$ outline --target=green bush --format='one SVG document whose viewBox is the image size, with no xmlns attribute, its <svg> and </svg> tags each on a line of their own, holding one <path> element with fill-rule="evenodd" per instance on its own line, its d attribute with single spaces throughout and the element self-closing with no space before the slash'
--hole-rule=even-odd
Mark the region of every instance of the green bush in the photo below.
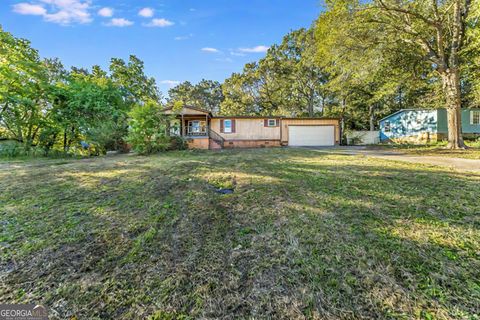
<svg viewBox="0 0 480 320">
<path fill-rule="evenodd" d="M 171 120 L 171 116 L 165 115 L 160 105 L 152 102 L 139 106 L 134 107 L 130 113 L 129 132 L 127 140 L 132 146 L 135 151 L 141 154 L 150 154 L 168 150 L 170 150 L 172 143 L 172 138 L 167 134 L 168 126 Z"/>
<path fill-rule="evenodd" d="M 104 155 L 105 153 L 104 149 L 99 145 L 94 143 L 89 143 L 89 148 L 85 149 L 80 146 L 72 146 L 68 152 L 54 148 L 51 145 L 41 144 L 27 148 L 24 144 L 14 141 L 6 141 L 0 142 L 0 158 L 6 158 L 10 159 L 15 158 L 38 158 L 42 157 L 55 158 L 79 158 Z"/>
<path fill-rule="evenodd" d="M 188 145 L 185 139 L 181 137 L 177 136 L 172 136 L 174 137 L 170 137 L 170 145 L 168 149 L 169 150 L 186 150 L 188 146 Z"/>
<path fill-rule="evenodd" d="M 43 156 L 44 152 L 42 148 L 34 146 L 27 148 L 25 145 L 15 141 L 8 141 L 0 143 L 0 157 L 5 158 L 29 157 L 38 157 Z"/>
<path fill-rule="evenodd" d="M 57 139 L 60 134 L 60 129 L 56 127 L 48 127 L 41 131 L 41 132 L 39 136 L 39 146 L 43 149 L 44 153 L 45 156 L 49 156 L 50 153 L 53 149 L 55 145 Z"/>
<path fill-rule="evenodd" d="M 18 142 L 12 141 L 6 141 L 8 142 L 4 142 L 0 143 L 0 157 L 14 158 L 20 155 L 22 146 Z"/>
</svg>

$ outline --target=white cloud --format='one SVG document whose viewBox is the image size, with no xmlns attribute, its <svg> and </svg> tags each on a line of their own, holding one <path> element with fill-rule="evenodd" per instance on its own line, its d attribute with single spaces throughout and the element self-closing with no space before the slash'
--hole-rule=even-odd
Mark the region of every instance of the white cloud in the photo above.
<svg viewBox="0 0 480 320">
<path fill-rule="evenodd" d="M 56 23 L 63 25 L 68 25 L 74 23 L 80 23 L 82 24 L 91 22 L 92 20 L 90 13 L 91 5 L 91 0 L 39 0 L 41 3 L 20 3 L 13 6 L 14 12 L 22 14 L 39 15 L 43 17 L 45 21 Z"/>
<path fill-rule="evenodd" d="M 260 46 L 257 46 L 249 48 L 239 48 L 239 51 L 243 53 L 263 53 L 268 51 L 269 47 L 262 45 L 258 45 Z"/>
<path fill-rule="evenodd" d="M 16 13 L 24 15 L 38 15 L 42 16 L 46 14 L 47 12 L 45 8 L 40 5 L 36 5 L 28 3 L 19 3 L 14 5 L 13 6 L 13 11 Z"/>
<path fill-rule="evenodd" d="M 117 27 L 126 27 L 130 26 L 134 24 L 135 23 L 131 21 L 124 18 L 112 18 L 109 23 L 105 24 L 108 26 Z"/>
<path fill-rule="evenodd" d="M 205 47 L 201 49 L 201 51 L 211 53 L 219 53 L 220 51 L 218 49 L 210 47 Z"/>
<path fill-rule="evenodd" d="M 47 21 L 61 24 L 66 25 L 73 23 L 88 23 L 92 21 L 89 11 L 90 7 L 90 1 L 86 0 L 40 0 L 49 5 L 53 9 L 53 13 L 47 13 L 44 17 Z"/>
<path fill-rule="evenodd" d="M 154 16 L 154 10 L 151 8 L 145 7 L 147 8 L 142 8 L 138 13 L 138 15 L 146 18 L 150 18 Z"/>
<path fill-rule="evenodd" d="M 241 52 L 231 51 L 230 50 L 230 54 L 233 56 L 242 56 L 240 57 L 246 56 L 246 54 Z"/>
<path fill-rule="evenodd" d="M 177 41 L 187 40 L 193 37 L 193 34 L 189 34 L 189 35 L 182 36 L 178 36 L 173 39 Z"/>
<path fill-rule="evenodd" d="M 163 80 L 161 81 L 160 82 L 160 83 L 166 85 L 171 88 L 176 86 L 180 84 L 182 82 L 175 80 Z"/>
<path fill-rule="evenodd" d="M 150 23 L 144 24 L 144 26 L 151 27 L 168 27 L 174 25 L 175 23 L 169 20 L 162 18 L 158 18 L 156 19 L 152 19 Z"/>
<path fill-rule="evenodd" d="M 106 7 L 103 8 L 98 11 L 98 15 L 102 16 L 103 17 L 111 17 L 113 16 L 113 12 L 114 12 L 112 8 Z"/>
</svg>

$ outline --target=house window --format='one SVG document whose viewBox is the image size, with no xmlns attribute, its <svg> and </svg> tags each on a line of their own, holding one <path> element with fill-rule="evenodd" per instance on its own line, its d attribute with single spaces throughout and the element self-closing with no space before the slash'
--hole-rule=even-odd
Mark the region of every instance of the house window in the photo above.
<svg viewBox="0 0 480 320">
<path fill-rule="evenodd" d="M 206 121 L 194 120 L 188 122 L 188 134 L 190 135 L 194 135 L 205 134 L 206 132 Z"/>
<path fill-rule="evenodd" d="M 384 132 L 391 132 L 391 126 L 390 121 L 385 121 L 384 124 Z"/>
<path fill-rule="evenodd" d="M 268 125 L 268 127 L 276 127 L 277 125 L 277 120 L 275 119 L 268 119 L 267 123 Z"/>
<path fill-rule="evenodd" d="M 189 133 L 196 133 L 200 132 L 200 121 L 189 121 Z"/>
<path fill-rule="evenodd" d="M 224 133 L 232 133 L 232 120 L 229 119 L 225 119 L 224 122 Z"/>
<path fill-rule="evenodd" d="M 475 110 L 470 112 L 470 124 L 473 125 L 480 125 L 480 110 Z"/>
</svg>

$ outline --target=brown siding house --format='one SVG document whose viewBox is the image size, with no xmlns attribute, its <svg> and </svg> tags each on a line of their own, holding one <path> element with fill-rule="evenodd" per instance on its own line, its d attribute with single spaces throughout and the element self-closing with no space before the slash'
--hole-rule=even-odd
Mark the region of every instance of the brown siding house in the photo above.
<svg viewBox="0 0 480 320">
<path fill-rule="evenodd" d="M 210 112 L 193 107 L 185 107 L 180 112 L 176 113 L 176 119 L 172 126 L 172 134 L 180 135 L 186 138 L 190 148 L 203 149 L 211 149 L 257 147 L 300 146 L 331 146 L 339 144 L 340 138 L 339 118 L 298 118 L 276 117 L 238 116 L 230 116 L 214 117 Z M 175 114 L 171 109 L 165 109 L 166 114 Z"/>
</svg>

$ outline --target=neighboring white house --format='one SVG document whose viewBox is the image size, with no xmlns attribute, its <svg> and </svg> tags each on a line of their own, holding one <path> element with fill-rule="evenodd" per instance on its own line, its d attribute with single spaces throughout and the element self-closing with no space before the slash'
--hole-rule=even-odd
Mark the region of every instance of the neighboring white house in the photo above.
<svg viewBox="0 0 480 320">
<path fill-rule="evenodd" d="M 349 131 L 346 133 L 347 139 L 347 144 L 350 145 L 361 145 L 378 144 L 380 141 L 380 131 Z"/>
</svg>

